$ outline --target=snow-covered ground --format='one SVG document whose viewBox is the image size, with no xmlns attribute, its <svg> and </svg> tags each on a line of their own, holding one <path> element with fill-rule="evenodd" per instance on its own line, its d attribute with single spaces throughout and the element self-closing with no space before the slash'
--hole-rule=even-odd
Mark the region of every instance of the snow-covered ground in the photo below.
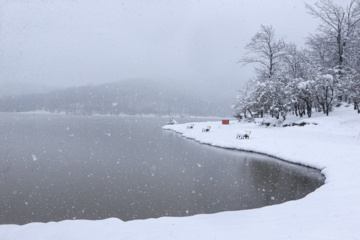
<svg viewBox="0 0 360 240">
<path fill-rule="evenodd" d="M 98 221 L 71 220 L 54 223 L 33 223 L 22 226 L 10 225 L 0 225 L 0 239 L 53 239 L 157 239 L 268 239 L 302 239 L 360 239 L 360 139 L 360 115 L 349 107 L 337 108 L 329 117 L 318 113 L 309 119 L 305 118 L 297 122 L 307 121 L 318 125 L 310 124 L 303 127 L 263 127 L 248 123 L 244 124 L 233 121 L 228 125 L 222 125 L 220 121 L 212 122 L 194 123 L 194 129 L 187 129 L 187 124 L 172 125 L 163 127 L 182 133 L 185 137 L 216 146 L 258 152 L 278 157 L 288 161 L 299 163 L 321 169 L 326 178 L 326 184 L 302 199 L 281 204 L 256 209 L 186 217 L 165 217 L 157 219 L 139 220 L 124 222 L 115 218 Z M 250 139 L 236 140 L 236 134 L 245 131 L 251 131 Z M 210 132 L 202 132 L 202 127 L 211 126 Z"/>
</svg>

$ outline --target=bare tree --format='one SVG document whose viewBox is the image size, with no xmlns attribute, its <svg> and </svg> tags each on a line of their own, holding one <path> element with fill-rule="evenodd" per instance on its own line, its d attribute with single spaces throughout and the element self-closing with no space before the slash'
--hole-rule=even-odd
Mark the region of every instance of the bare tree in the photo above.
<svg viewBox="0 0 360 240">
<path fill-rule="evenodd" d="M 261 25 L 261 28 L 259 32 L 257 32 L 251 40 L 249 44 L 247 44 L 245 48 L 250 51 L 247 53 L 252 55 L 250 56 L 246 56 L 240 60 L 245 64 L 252 63 L 259 63 L 260 67 L 255 68 L 260 75 L 270 78 L 276 73 L 280 64 L 282 55 L 284 54 L 285 44 L 282 39 L 276 41 L 275 34 L 275 30 L 271 26 L 267 26 Z"/>
<path fill-rule="evenodd" d="M 342 68 L 346 59 L 346 55 L 351 53 L 350 49 L 352 45 L 351 43 L 355 34 L 357 30 L 360 26 L 360 4 L 358 0 L 351 0 L 349 5 L 345 8 L 341 6 L 337 5 L 331 0 L 321 0 L 313 4 L 316 6 L 305 4 L 309 14 L 321 20 L 321 24 L 319 28 L 320 33 L 322 33 L 313 39 L 329 39 L 329 43 L 333 48 L 334 53 L 336 57 L 336 61 L 335 65 Z M 318 48 L 319 41 L 315 44 L 313 44 L 313 48 L 317 45 Z"/>
<path fill-rule="evenodd" d="M 310 49 L 309 55 L 313 64 L 318 66 L 319 67 L 331 68 L 338 64 L 337 56 L 330 50 L 334 48 L 332 46 L 335 44 L 332 44 L 328 37 L 318 34 L 314 34 L 316 35 L 310 35 L 307 39 L 306 45 L 307 43 L 307 45 Z"/>
<path fill-rule="evenodd" d="M 286 44 L 285 53 L 282 60 L 284 66 L 282 72 L 283 70 L 283 75 L 287 75 L 288 78 L 305 78 L 307 74 L 308 57 L 305 55 L 309 53 L 306 50 L 302 49 L 303 50 L 298 50 L 296 44 L 292 43 L 288 43 L 290 44 Z"/>
</svg>

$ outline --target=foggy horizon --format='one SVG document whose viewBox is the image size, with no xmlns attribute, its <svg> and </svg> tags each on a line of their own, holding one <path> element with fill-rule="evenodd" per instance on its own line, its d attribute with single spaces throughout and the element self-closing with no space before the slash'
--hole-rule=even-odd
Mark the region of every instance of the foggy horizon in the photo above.
<svg viewBox="0 0 360 240">
<path fill-rule="evenodd" d="M 245 53 L 245 46 L 262 25 L 271 25 L 275 28 L 277 37 L 284 37 L 287 42 L 294 42 L 302 47 L 308 34 L 315 31 L 318 21 L 306 13 L 304 2 L 312 4 L 316 1 L 301 1 L 291 2 L 284 0 L 272 1 L 258 0 L 250 2 L 244 0 L 240 1 L 209 2 L 205 1 L 117 1 L 113 0 L 104 2 L 79 0 L 75 1 L 15 1 L 1 0 L 0 4 L 1 20 L 1 67 L 0 86 L 15 91 L 33 87 L 53 89 L 114 82 L 126 79 L 151 79 L 180 85 L 190 83 L 199 86 L 206 84 L 231 86 L 236 88 L 253 76 L 253 66 L 243 66 L 237 62 Z"/>
</svg>

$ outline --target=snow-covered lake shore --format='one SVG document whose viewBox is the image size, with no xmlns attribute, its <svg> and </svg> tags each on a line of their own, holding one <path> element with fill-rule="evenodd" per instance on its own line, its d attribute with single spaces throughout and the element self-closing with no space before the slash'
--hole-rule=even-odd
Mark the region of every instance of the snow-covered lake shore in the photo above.
<svg viewBox="0 0 360 240">
<path fill-rule="evenodd" d="M 323 114 L 317 113 L 310 119 L 305 118 L 301 119 L 288 117 L 290 121 L 295 120 L 318 124 L 310 124 L 303 127 L 264 127 L 249 123 L 245 124 L 234 121 L 227 125 L 222 125 L 220 121 L 195 123 L 193 129 L 187 129 L 188 124 L 171 125 L 163 128 L 179 132 L 185 137 L 207 144 L 220 147 L 257 152 L 277 157 L 292 162 L 321 169 L 326 178 L 325 184 L 314 192 L 302 199 L 281 204 L 256 209 L 186 217 L 165 217 L 157 219 L 139 220 L 124 222 L 118 219 L 109 219 L 97 221 L 81 220 L 71 220 L 54 223 L 33 223 L 22 226 L 10 225 L 0 225 L 0 239 L 155 239 L 341 239 L 360 239 L 360 230 L 358 226 L 360 219 L 360 160 L 359 154 L 360 148 L 360 116 L 350 107 L 337 109 L 327 117 Z M 251 131 L 250 139 L 236 140 L 236 134 L 245 131 Z M 202 127 L 211 126 L 210 132 L 202 132 Z"/>
</svg>

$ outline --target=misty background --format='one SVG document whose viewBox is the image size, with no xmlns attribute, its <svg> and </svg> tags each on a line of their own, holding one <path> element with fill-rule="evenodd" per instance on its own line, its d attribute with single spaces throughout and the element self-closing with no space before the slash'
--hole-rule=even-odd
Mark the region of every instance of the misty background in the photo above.
<svg viewBox="0 0 360 240">
<path fill-rule="evenodd" d="M 179 1 L 145 0 L 129 1 L 109 0 L 105 1 L 89 0 L 0 0 L 0 103 L 0 111 L 23 111 L 44 110 L 54 111 L 70 109 L 81 113 L 88 105 L 95 104 L 101 113 L 141 113 L 170 114 L 176 113 L 198 115 L 231 115 L 231 105 L 238 89 L 254 75 L 253 66 L 243 66 L 237 62 L 246 53 L 244 47 L 258 30 L 261 24 L 272 25 L 276 30 L 277 35 L 302 47 L 307 36 L 315 31 L 318 21 L 307 14 L 304 3 L 314 4 L 314 0 L 305 1 L 301 0 L 255 0 L 197 1 L 191 0 Z M 85 112 L 90 115 L 94 109 Z"/>
</svg>

